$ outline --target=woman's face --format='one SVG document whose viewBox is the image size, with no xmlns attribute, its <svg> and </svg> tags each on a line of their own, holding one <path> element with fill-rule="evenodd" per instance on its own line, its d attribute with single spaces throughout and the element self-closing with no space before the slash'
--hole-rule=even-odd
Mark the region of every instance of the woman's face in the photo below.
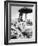
<svg viewBox="0 0 38 46">
<path fill-rule="evenodd" d="M 24 22 L 25 20 L 25 14 L 24 12 L 21 16 L 20 14 L 20 20 L 21 18 Z"/>
</svg>

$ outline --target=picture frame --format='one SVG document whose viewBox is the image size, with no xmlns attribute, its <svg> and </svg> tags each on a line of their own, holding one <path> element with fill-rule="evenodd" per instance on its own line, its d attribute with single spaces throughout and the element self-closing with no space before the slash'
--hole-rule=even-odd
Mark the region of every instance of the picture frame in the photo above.
<svg viewBox="0 0 38 46">
<path fill-rule="evenodd" d="M 31 44 L 31 43 L 37 43 L 37 2 L 30 2 L 30 1 L 6 1 L 4 2 L 4 43 L 5 45 L 9 45 L 9 44 Z M 24 41 L 21 40 L 21 41 L 20 40 L 17 40 L 17 42 L 15 41 L 15 42 L 13 42 L 13 39 L 12 42 L 9 42 L 9 40 L 12 39 L 10 38 L 11 35 L 10 35 L 11 32 L 10 31 L 11 31 L 11 25 L 12 24 L 11 21 L 13 20 L 11 19 L 12 17 L 11 17 L 13 15 L 14 16 L 15 14 L 17 15 L 18 13 L 16 14 L 15 11 L 18 11 L 16 9 L 21 9 L 21 8 L 28 8 L 31 7 L 31 8 L 34 7 L 35 9 L 33 9 L 33 13 L 32 14 L 34 15 L 35 19 L 33 20 L 34 22 L 33 22 L 35 25 L 34 25 L 35 27 L 34 27 L 34 31 L 33 34 L 34 34 L 34 39 L 32 41 L 30 41 L 31 39 L 29 41 L 27 39 Z M 11 9 L 11 7 L 13 8 Z M 12 13 L 13 11 L 14 13 Z M 15 9 L 15 10 L 12 10 Z M 34 13 L 34 12 L 36 12 Z M 14 6 L 15 6 L 15 7 Z M 29 11 L 29 10 L 28 10 Z M 23 11 L 22 11 L 23 12 Z M 27 13 L 27 12 L 26 12 Z M 14 14 L 14 15 L 13 14 Z M 31 14 L 30 15 L 31 15 Z M 14 21 L 13 21 L 14 22 Z M 35 33 L 35 34 L 34 34 Z M 15 39 L 14 39 L 15 40 Z M 34 40 L 34 41 L 33 41 Z M 18 41 L 19 41 L 19 42 Z"/>
</svg>

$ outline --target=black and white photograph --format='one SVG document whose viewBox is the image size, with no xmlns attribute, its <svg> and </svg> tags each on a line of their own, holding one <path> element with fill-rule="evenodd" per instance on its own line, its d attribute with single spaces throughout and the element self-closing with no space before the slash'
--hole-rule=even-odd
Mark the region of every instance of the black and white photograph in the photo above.
<svg viewBox="0 0 38 46">
<path fill-rule="evenodd" d="M 37 33 L 37 2 L 22 2 L 22 1 L 19 1 L 19 2 L 17 1 L 17 2 L 14 1 L 14 2 L 5 2 L 5 8 L 6 10 L 5 10 L 5 26 L 6 26 L 6 30 L 5 33 L 6 35 L 5 35 L 5 39 L 7 37 L 7 39 L 5 40 L 6 43 L 8 42 L 10 44 L 10 43 L 32 43 L 33 42 L 33 43 L 36 43 L 37 42 L 37 34 L 36 33 Z M 7 42 L 6 41 L 7 41 Z"/>
</svg>

